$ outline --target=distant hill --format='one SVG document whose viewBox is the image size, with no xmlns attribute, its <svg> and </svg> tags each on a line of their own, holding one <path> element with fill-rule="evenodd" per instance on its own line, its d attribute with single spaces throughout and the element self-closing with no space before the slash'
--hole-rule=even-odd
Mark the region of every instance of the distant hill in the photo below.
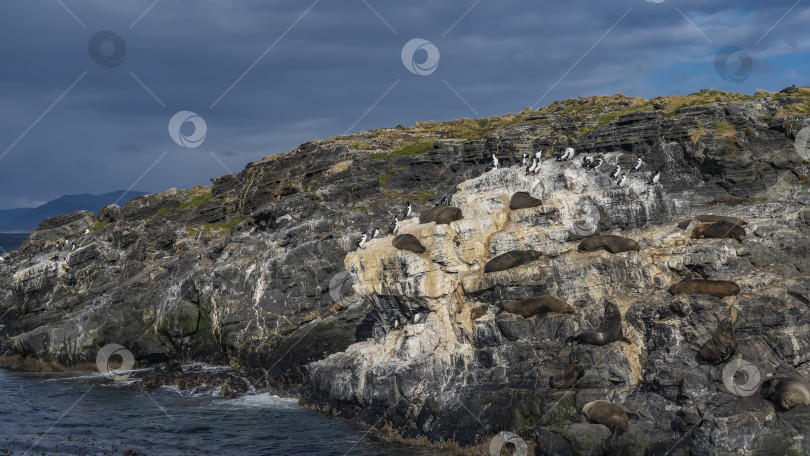
<svg viewBox="0 0 810 456">
<path fill-rule="evenodd" d="M 118 203 L 122 207 L 134 197 L 145 195 L 147 193 L 121 190 L 99 195 L 84 194 L 74 195 L 65 195 L 35 208 L 19 208 L 4 210 L 0 210 L 0 231 L 34 231 L 41 221 L 49 217 L 78 210 L 89 210 L 95 213 L 105 205 L 113 203 L 122 198 Z M 122 194 L 126 197 L 121 198 Z"/>
</svg>

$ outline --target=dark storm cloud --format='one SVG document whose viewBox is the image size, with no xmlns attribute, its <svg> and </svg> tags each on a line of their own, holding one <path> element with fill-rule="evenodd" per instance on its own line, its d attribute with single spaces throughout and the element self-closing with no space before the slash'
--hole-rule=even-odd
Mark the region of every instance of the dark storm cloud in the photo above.
<svg viewBox="0 0 810 456">
<path fill-rule="evenodd" d="M 367 0 L 384 21 L 361 0 L 265 1 L 161 0 L 145 15 L 153 0 L 123 2 L 62 0 L 67 9 L 49 0 L 5 1 L 0 19 L 0 60 L 4 65 L 0 77 L 0 156 L 13 145 L 0 162 L 0 208 L 31 204 L 69 193 L 100 193 L 133 185 L 135 190 L 152 191 L 208 184 L 208 178 L 241 169 L 247 161 L 291 150 L 304 141 L 365 129 L 431 120 L 497 115 L 569 97 L 620 92 L 634 97 L 693 92 L 707 87 L 744 92 L 760 89 L 779 90 L 807 72 L 806 56 L 810 42 L 803 28 L 810 18 L 810 8 L 800 4 L 780 21 L 795 1 L 760 2 L 748 1 L 617 1 L 536 2 L 528 0 L 441 2 L 390 2 Z M 441 55 L 437 70 L 429 76 L 412 75 L 403 65 L 399 56 L 405 42 L 416 37 L 434 42 Z M 713 67 L 714 54 L 729 44 L 745 49 L 754 61 L 754 71 L 744 83 L 736 84 L 721 79 Z M 190 150 L 176 145 L 168 133 L 169 118 L 184 109 L 204 117 L 208 130 L 202 146 Z M 126 59 L 117 67 L 104 67 L 91 60 L 87 42 L 100 30 L 114 31 L 127 43 Z M 73 84 L 73 88 L 16 144 L 18 138 Z"/>
</svg>

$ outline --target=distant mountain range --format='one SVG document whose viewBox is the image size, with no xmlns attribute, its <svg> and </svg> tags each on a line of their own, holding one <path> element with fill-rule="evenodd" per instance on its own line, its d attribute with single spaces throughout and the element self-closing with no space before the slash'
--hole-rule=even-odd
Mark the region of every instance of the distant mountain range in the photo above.
<svg viewBox="0 0 810 456">
<path fill-rule="evenodd" d="M 89 210 L 96 213 L 102 206 L 117 202 L 122 207 L 135 197 L 147 194 L 142 192 L 120 190 L 99 195 L 84 194 L 74 195 L 65 195 L 34 208 L 20 208 L 0 210 L 0 231 L 34 231 L 41 221 L 49 217 L 78 210 Z"/>
</svg>

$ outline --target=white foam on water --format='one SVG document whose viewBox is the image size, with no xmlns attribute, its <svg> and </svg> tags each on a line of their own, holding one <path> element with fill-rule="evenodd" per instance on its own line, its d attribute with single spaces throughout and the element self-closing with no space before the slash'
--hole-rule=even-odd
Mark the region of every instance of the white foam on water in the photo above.
<svg viewBox="0 0 810 456">
<path fill-rule="evenodd" d="M 301 409 L 298 403 L 298 399 L 292 398 L 283 398 L 268 392 L 246 395 L 238 398 L 227 400 L 222 403 L 223 406 L 232 407 L 257 408 L 265 408 L 281 410 L 294 410 Z"/>
</svg>

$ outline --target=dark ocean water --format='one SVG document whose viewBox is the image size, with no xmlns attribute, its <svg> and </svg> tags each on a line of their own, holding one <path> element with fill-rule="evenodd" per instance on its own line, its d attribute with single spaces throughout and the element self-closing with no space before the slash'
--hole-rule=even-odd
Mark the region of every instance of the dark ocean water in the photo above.
<svg viewBox="0 0 810 456">
<path fill-rule="evenodd" d="M 16 250 L 22 242 L 28 238 L 29 233 L 8 233 L 0 232 L 0 255 L 13 250 Z"/>
<path fill-rule="evenodd" d="M 182 391 L 172 388 L 162 388 L 147 394 L 134 392 L 124 382 L 117 383 L 98 373 L 48 374 L 22 374 L 0 370 L 0 455 L 122 455 L 131 454 L 160 455 L 412 455 L 439 455 L 439 451 L 410 447 L 390 441 L 347 422 L 300 408 L 295 399 L 283 399 L 268 393 L 255 393 L 236 399 L 225 399 L 210 390 Z"/>
</svg>

